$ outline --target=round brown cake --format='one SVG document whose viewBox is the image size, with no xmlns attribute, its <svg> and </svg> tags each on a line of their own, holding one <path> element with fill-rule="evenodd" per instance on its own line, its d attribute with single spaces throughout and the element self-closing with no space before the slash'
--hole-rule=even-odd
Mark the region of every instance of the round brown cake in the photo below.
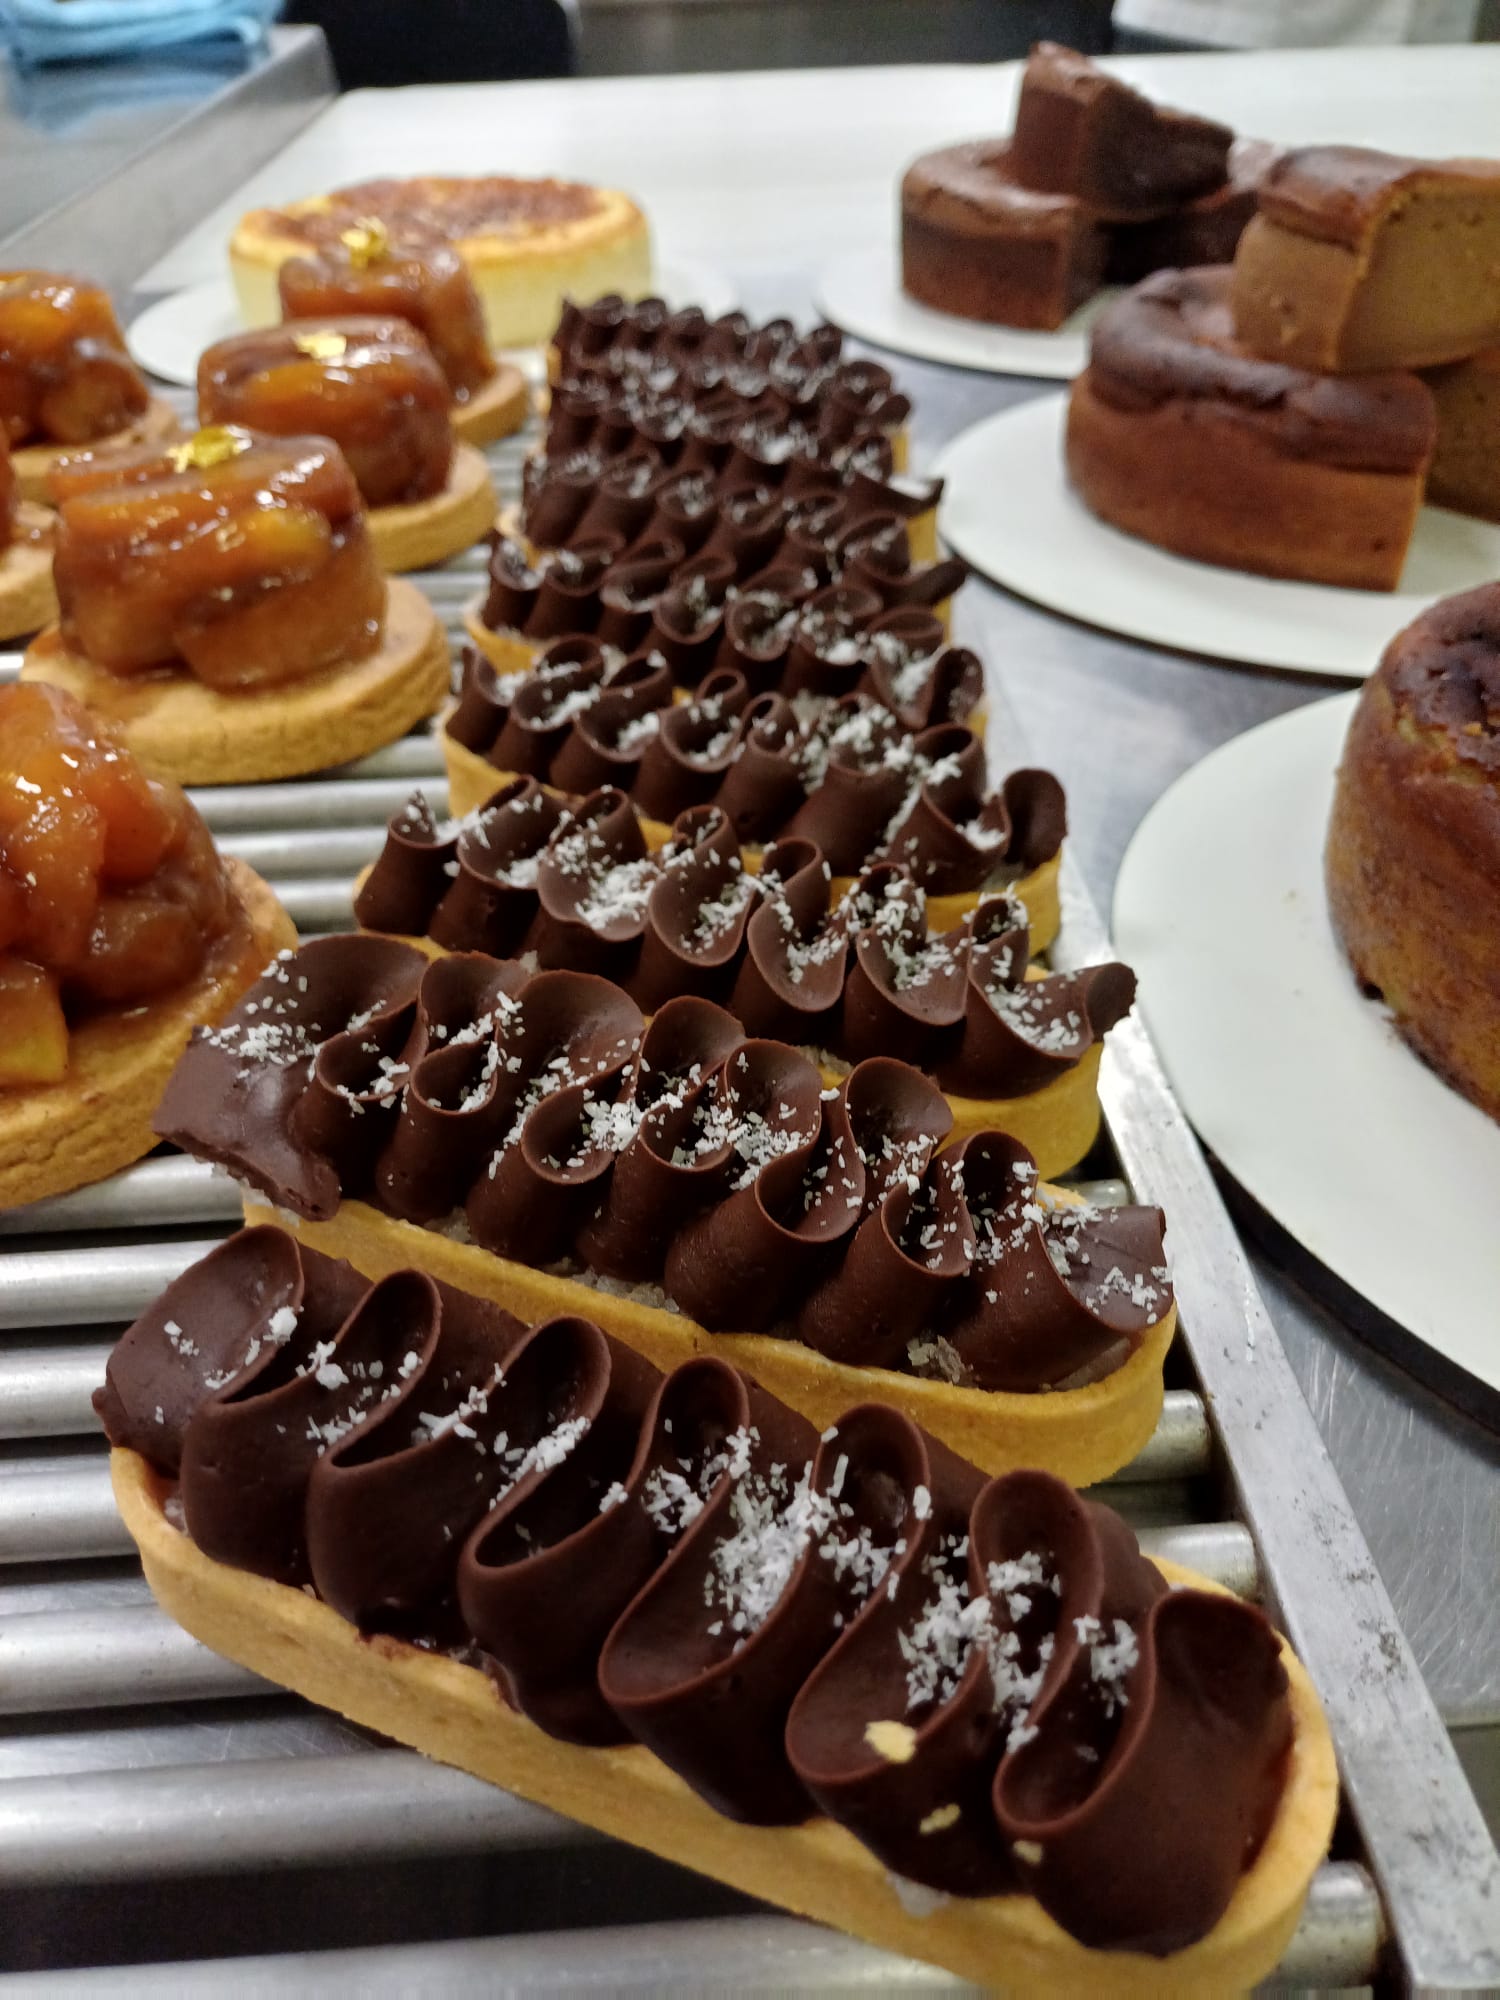
<svg viewBox="0 0 1500 2000">
<path fill-rule="evenodd" d="M 1232 266 L 1161 272 L 1110 304 L 1094 327 L 1088 368 L 1073 384 L 1067 424 L 1067 469 L 1075 490 L 1097 516 L 1130 534 L 1192 559 L 1272 576 L 1364 589 L 1394 589 L 1400 577 L 1434 447 L 1436 420 L 1432 394 L 1418 376 L 1398 370 L 1347 378 L 1330 376 L 1252 355 L 1235 338 L 1231 314 Z"/>
<path fill-rule="evenodd" d="M 1500 1118 L 1500 589 L 1499 582 L 1441 601 L 1394 638 L 1360 696 L 1338 773 L 1324 859 L 1332 924 L 1361 983 L 1383 996 L 1402 1035 L 1446 1080 L 1493 1117 Z"/>
</svg>

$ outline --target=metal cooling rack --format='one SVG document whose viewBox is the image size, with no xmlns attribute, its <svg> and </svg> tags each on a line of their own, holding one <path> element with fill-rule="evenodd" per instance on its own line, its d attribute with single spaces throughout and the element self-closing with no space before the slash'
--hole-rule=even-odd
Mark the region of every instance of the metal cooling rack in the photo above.
<svg viewBox="0 0 1500 2000">
<path fill-rule="evenodd" d="M 210 1654 L 155 1609 L 110 1499 L 105 1448 L 89 1402 L 115 1335 L 160 1289 L 238 1222 L 234 1188 L 196 1161 L 161 1153 L 105 1183 L 0 1219 L 0 1900 L 26 1908 L 98 1910 L 89 1889 L 170 1890 L 212 1878 L 266 1913 L 260 1941 L 287 1936 L 276 1915 L 297 1872 L 351 1868 L 389 1882 L 430 1857 L 502 1857 L 508 1871 L 539 1857 L 568 1892 L 567 1928 L 535 1935 L 173 1969 L 174 1990 L 238 1991 L 313 1973 L 351 1991 L 397 1990 L 412 1978 L 568 1987 L 943 1985 L 942 1976 L 782 1917 L 722 1914 L 736 1900 L 663 1869 L 642 1894 L 625 1877 L 631 1851 L 312 1709 Z M 1226 1214 L 1142 1030 L 1133 1020 L 1112 1031 L 1102 1082 L 1110 1140 L 1088 1164 L 1100 1198 L 1158 1200 L 1167 1210 L 1182 1320 L 1162 1422 L 1140 1457 L 1108 1483 L 1108 1499 L 1138 1527 L 1143 1544 L 1268 1605 L 1306 1661 L 1332 1718 L 1350 1811 L 1276 1982 L 1280 1986 L 1358 1986 L 1393 1968 L 1422 1988 L 1500 1982 L 1496 1855 L 1277 1339 Z M 349 927 L 353 876 L 378 853 L 386 819 L 417 783 L 446 811 L 440 751 L 425 731 L 322 778 L 193 794 L 221 847 L 264 873 L 305 937 Z M 1065 863 L 1061 966 L 1104 955 L 1105 934 L 1079 879 Z M 451 628 L 480 579 L 473 554 L 420 579 Z M 492 1903 L 464 1929 L 535 1931 L 536 1912 Z M 1018 740 L 998 687 L 990 688 L 992 721 L 1013 753 Z M 508 492 L 518 486 L 518 441 L 492 454 Z M 98 1923 L 94 1962 L 111 1958 L 112 1927 Z M 111 1991 L 134 1991 L 130 1973 L 111 1974 Z M 305 1942 L 330 1941 L 312 1920 Z"/>
</svg>

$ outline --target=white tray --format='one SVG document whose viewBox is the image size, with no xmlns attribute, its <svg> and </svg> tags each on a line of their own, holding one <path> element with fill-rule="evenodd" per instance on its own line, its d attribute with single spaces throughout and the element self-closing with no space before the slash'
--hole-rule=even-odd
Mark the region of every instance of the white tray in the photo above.
<svg viewBox="0 0 1500 2000">
<path fill-rule="evenodd" d="M 1412 1336 L 1491 1391 L 1500 1391 L 1500 1231 L 1495 1190 L 1500 1187 L 1500 1127 L 1442 1081 L 1397 1037 L 1384 1006 L 1363 996 L 1331 931 L 1323 890 L 1322 857 L 1333 779 L 1355 698 L 1341 695 L 1282 716 L 1227 744 L 1186 773 L 1158 802 L 1135 835 L 1119 874 L 1112 922 L 1116 948 L 1140 975 L 1142 1009 L 1174 1088 L 1202 1139 L 1263 1209 L 1325 1267 Z"/>
<path fill-rule="evenodd" d="M 1055 332 L 1033 331 L 983 323 L 936 311 L 908 297 L 901 289 L 897 246 L 888 243 L 842 255 L 825 268 L 817 284 L 818 305 L 831 321 L 849 333 L 890 350 L 916 358 L 1003 375 L 1066 380 L 1080 372 L 1086 362 L 1089 329 L 1115 290 L 1101 291 Z"/>
<path fill-rule="evenodd" d="M 246 330 L 233 284 L 226 276 L 206 280 L 161 298 L 144 310 L 129 328 L 129 343 L 137 361 L 157 378 L 186 387 L 195 387 L 198 357 L 210 344 Z M 729 310 L 737 303 L 734 288 L 724 274 L 695 263 L 679 260 L 657 263 L 654 287 L 674 308 L 696 303 L 711 317 Z M 504 355 L 539 380 L 545 370 L 540 348 L 510 350 Z"/>
<path fill-rule="evenodd" d="M 985 576 L 1050 609 L 1124 636 L 1216 659 L 1314 675 L 1364 678 L 1374 670 L 1385 644 L 1434 600 L 1500 577 L 1500 526 L 1432 507 L 1422 508 L 1400 586 L 1394 593 L 1366 592 L 1264 578 L 1180 558 L 1105 525 L 1089 512 L 1067 483 L 1062 457 L 1066 395 L 1047 395 L 1013 406 L 966 431 L 945 449 L 936 468 L 947 482 L 939 523 L 944 539 Z"/>
</svg>

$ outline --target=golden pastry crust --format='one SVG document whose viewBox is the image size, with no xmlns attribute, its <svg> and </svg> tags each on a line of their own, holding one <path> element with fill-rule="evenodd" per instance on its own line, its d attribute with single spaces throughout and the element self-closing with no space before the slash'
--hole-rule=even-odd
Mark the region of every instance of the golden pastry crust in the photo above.
<svg viewBox="0 0 1500 2000">
<path fill-rule="evenodd" d="M 167 441 L 180 435 L 181 426 L 173 408 L 154 397 L 138 421 L 119 432 L 84 443 L 62 444 L 35 444 L 12 447 L 11 458 L 19 492 L 24 499 L 40 503 L 48 501 L 48 474 L 60 460 L 83 453 L 94 454 L 110 450 Z"/>
<path fill-rule="evenodd" d="M 498 502 L 485 458 L 475 447 L 461 443 L 455 447 L 447 481 L 441 493 L 420 501 L 370 508 L 367 518 L 372 542 L 382 567 L 390 574 L 417 570 L 443 563 L 483 538 L 494 524 Z"/>
<path fill-rule="evenodd" d="M 524 374 L 511 363 L 498 362 L 492 376 L 464 402 L 454 404 L 451 417 L 454 432 L 462 442 L 476 446 L 492 444 L 512 435 L 523 427 L 531 414 L 532 404 L 530 388 Z"/>
<path fill-rule="evenodd" d="M 147 1155 L 158 1143 L 151 1121 L 167 1081 L 195 1026 L 220 1020 L 278 951 L 296 948 L 296 930 L 267 885 L 243 863 L 229 857 L 224 864 L 241 910 L 236 930 L 211 952 L 207 966 L 189 986 L 137 1008 L 110 1010 L 71 1030 L 68 1073 L 58 1084 L 0 1090 L 0 1210 L 89 1185 Z"/>
<path fill-rule="evenodd" d="M 213 1650 L 361 1725 L 578 1821 L 739 1889 L 888 1949 L 940 1966 L 993 1992 L 1002 1973 L 1013 1992 L 1218 1996 L 1251 1988 L 1274 1968 L 1295 1931 L 1310 1882 L 1328 1847 L 1337 1807 L 1337 1773 L 1329 1731 L 1308 1675 L 1283 1641 L 1293 1732 L 1286 1786 L 1265 1843 L 1209 1936 L 1168 1958 L 1091 1950 L 1071 1938 L 1029 1898 L 950 1899 L 927 1916 L 906 1911 L 885 1868 L 848 1831 L 820 1818 L 790 1829 L 739 1825 L 714 1811 L 642 1745 L 589 1749 L 553 1739 L 507 1706 L 481 1670 L 387 1637 L 366 1638 L 326 1605 L 306 1593 L 212 1561 L 166 1519 L 166 1485 L 136 1453 L 117 1448 L 110 1459 L 115 1495 L 157 1601 L 171 1617 Z M 1218 1588 L 1190 1572 L 1163 1561 L 1158 1569 L 1176 1587 Z"/>
<path fill-rule="evenodd" d="M 587 303 L 614 291 L 638 299 L 651 289 L 651 245 L 646 219 L 634 202 L 617 190 L 553 181 L 423 177 L 383 182 L 250 212 L 237 224 L 228 247 L 231 270 L 247 325 L 273 325 L 280 317 L 277 275 L 283 261 L 305 252 L 309 243 L 368 214 L 386 223 L 395 235 L 414 222 L 449 239 L 463 258 L 480 298 L 492 347 L 539 345 L 554 332 L 565 297 Z"/>
<path fill-rule="evenodd" d="M 389 585 L 386 625 L 381 646 L 365 659 L 260 692 L 221 694 L 186 673 L 130 680 L 117 677 L 66 651 L 55 628 L 43 633 L 25 654 L 20 677 L 59 684 L 121 730 L 130 749 L 154 772 L 187 784 L 241 783 L 302 775 L 356 759 L 395 740 L 438 707 L 449 691 L 449 650 L 443 628 L 426 597 L 413 585 L 396 578 Z"/>
<path fill-rule="evenodd" d="M 440 725 L 438 732 L 449 788 L 449 813 L 458 818 L 481 807 L 515 774 L 499 770 L 479 754 L 458 743 Z M 1060 927 L 1060 852 L 1039 864 L 1034 870 L 1007 886 L 1027 910 L 1033 952 L 1042 952 L 1055 941 Z M 927 897 L 928 929 L 939 932 L 955 927 L 981 901 L 984 891 L 976 890 Z M 667 824 L 644 817 L 640 823 L 649 848 L 665 845 L 672 834 Z M 853 877 L 835 877 L 829 891 L 835 900 L 852 888 Z M 759 868 L 759 857 L 751 851 L 746 864 L 753 871 Z M 513 671 L 517 668 L 501 666 L 501 671 Z"/>
<path fill-rule="evenodd" d="M 16 539 L 0 553 L 0 641 L 35 633 L 58 618 L 58 604 L 53 580 L 50 529 L 52 518 L 49 510 L 24 499 L 17 506 Z"/>
<path fill-rule="evenodd" d="M 470 1243 L 386 1215 L 362 1202 L 345 1200 L 332 1220 L 316 1223 L 276 1211 L 250 1196 L 245 1203 L 246 1224 L 276 1222 L 319 1252 L 346 1260 L 371 1279 L 414 1267 L 470 1293 L 497 1301 L 526 1322 L 573 1314 L 589 1318 L 667 1372 L 697 1354 L 711 1353 L 727 1360 L 822 1430 L 856 1402 L 874 1398 L 897 1408 L 987 1474 L 1040 1465 L 1080 1487 L 1107 1476 L 1135 1457 L 1155 1431 L 1163 1400 L 1162 1364 L 1176 1329 L 1175 1303 L 1125 1363 L 1103 1379 L 1075 1389 L 1023 1393 L 972 1389 L 906 1374 L 839 1363 L 796 1341 L 762 1334 L 714 1334 L 681 1314 L 505 1259 Z"/>
</svg>

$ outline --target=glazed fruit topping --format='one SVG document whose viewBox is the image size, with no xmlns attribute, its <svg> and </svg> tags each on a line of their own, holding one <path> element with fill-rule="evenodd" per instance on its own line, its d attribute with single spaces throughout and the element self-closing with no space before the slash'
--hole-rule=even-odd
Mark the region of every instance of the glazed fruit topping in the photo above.
<svg viewBox="0 0 1500 2000">
<path fill-rule="evenodd" d="M 0 688 L 0 1086 L 58 1081 L 67 1071 L 68 1018 L 101 1006 L 133 1006 L 180 987 L 194 977 L 233 917 L 232 893 L 204 824 L 179 787 L 149 778 L 69 694 L 46 684 L 27 682 Z"/>
<path fill-rule="evenodd" d="M 239 425 L 277 436 L 310 433 L 333 440 L 341 448 L 368 506 L 407 504 L 435 496 L 446 484 L 452 457 L 451 400 L 447 380 L 423 338 L 406 319 L 392 317 L 348 316 L 291 320 L 282 326 L 232 337 L 209 348 L 198 363 L 199 420 L 208 425 Z"/>
<path fill-rule="evenodd" d="M 13 445 L 33 442 L 88 443 L 123 430 L 145 413 L 150 399 L 145 381 L 130 359 L 109 297 L 102 288 L 62 275 L 34 271 L 0 272 L 0 427 Z"/>
<path fill-rule="evenodd" d="M 464 402 L 495 373 L 478 297 L 463 261 L 445 241 L 422 240 L 404 232 L 397 244 L 379 220 L 368 216 L 340 233 L 339 241 L 307 256 L 290 259 L 280 268 L 279 283 L 282 312 L 288 320 L 318 321 L 350 314 L 396 317 L 411 324 L 425 339 L 456 401 Z"/>
<path fill-rule="evenodd" d="M 320 437 L 262 438 L 232 427 L 215 426 L 178 446 L 75 457 L 52 472 L 51 493 L 59 512 L 55 570 L 64 641 L 96 665 L 123 676 L 184 664 L 210 687 L 230 691 L 270 686 L 362 658 L 380 642 L 386 590 L 352 474 L 337 446 Z"/>
</svg>

